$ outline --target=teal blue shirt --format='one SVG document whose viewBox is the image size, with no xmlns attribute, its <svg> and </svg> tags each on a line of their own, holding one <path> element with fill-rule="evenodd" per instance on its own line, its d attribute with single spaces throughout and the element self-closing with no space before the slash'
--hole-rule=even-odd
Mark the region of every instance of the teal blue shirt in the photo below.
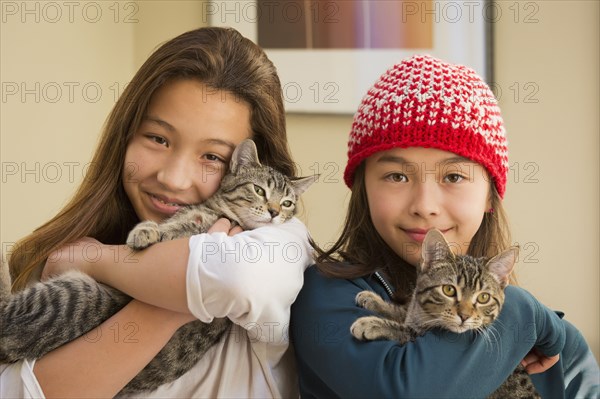
<svg viewBox="0 0 600 399">
<path fill-rule="evenodd" d="M 292 308 L 291 338 L 296 354 L 301 394 L 302 398 L 484 398 L 491 394 L 512 372 L 517 365 L 534 346 L 548 356 L 560 354 L 561 360 L 546 372 L 531 377 L 543 398 L 598 398 L 600 394 L 598 365 L 581 335 L 575 328 L 539 302 L 525 290 L 512 286 L 507 287 L 505 304 L 498 318 L 485 334 L 465 333 L 461 334 L 435 329 L 403 346 L 393 341 L 360 342 L 350 335 L 350 325 L 358 318 L 371 313 L 356 305 L 353 298 L 362 290 L 373 290 L 389 301 L 389 295 L 377 279 L 370 277 L 351 280 L 325 278 L 312 266 L 305 273 L 305 284 Z"/>
</svg>

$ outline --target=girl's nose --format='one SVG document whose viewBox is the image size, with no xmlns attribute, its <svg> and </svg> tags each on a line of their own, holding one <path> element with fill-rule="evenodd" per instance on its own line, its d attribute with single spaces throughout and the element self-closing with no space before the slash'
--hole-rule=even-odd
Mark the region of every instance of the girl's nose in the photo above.
<svg viewBox="0 0 600 399">
<path fill-rule="evenodd" d="M 438 197 L 438 190 L 435 182 L 424 181 L 416 184 L 412 193 L 412 200 L 410 206 L 410 214 L 426 218 L 440 214 L 440 207 Z"/>
<path fill-rule="evenodd" d="M 160 184 L 168 190 L 174 192 L 188 190 L 193 185 L 192 173 L 193 169 L 189 162 L 183 158 L 179 157 L 172 157 L 164 163 L 160 168 L 157 175 L 157 179 Z"/>
</svg>

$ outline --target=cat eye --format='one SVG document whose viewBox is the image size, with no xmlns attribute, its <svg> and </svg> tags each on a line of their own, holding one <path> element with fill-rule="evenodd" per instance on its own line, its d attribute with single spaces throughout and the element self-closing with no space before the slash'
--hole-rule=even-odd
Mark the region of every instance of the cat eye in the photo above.
<svg viewBox="0 0 600 399">
<path fill-rule="evenodd" d="M 454 286 L 450 285 L 443 285 L 442 288 L 442 292 L 446 295 L 450 297 L 452 297 L 456 296 L 456 290 Z"/>
<path fill-rule="evenodd" d="M 288 200 L 285 200 L 282 204 L 282 206 L 288 208 L 292 206 L 293 205 L 292 201 Z"/>
<path fill-rule="evenodd" d="M 264 197 L 265 195 L 265 190 L 259 186 L 258 185 L 254 185 L 254 189 L 257 195 Z"/>
<path fill-rule="evenodd" d="M 490 298 L 490 294 L 488 293 L 480 293 L 477 298 L 477 302 L 481 304 L 485 304 L 489 302 Z"/>
</svg>

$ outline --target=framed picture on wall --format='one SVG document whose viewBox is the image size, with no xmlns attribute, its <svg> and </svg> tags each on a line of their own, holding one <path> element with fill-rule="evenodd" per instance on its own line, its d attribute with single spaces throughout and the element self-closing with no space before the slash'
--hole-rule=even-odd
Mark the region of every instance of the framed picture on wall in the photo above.
<svg viewBox="0 0 600 399">
<path fill-rule="evenodd" d="M 204 16 L 211 26 L 232 26 L 263 48 L 277 67 L 282 83 L 287 112 L 305 113 L 332 113 L 351 114 L 355 112 L 362 97 L 377 78 L 397 61 L 415 54 L 427 54 L 452 62 L 470 66 L 491 83 L 492 77 L 491 24 L 498 15 L 493 2 L 485 0 L 458 2 L 443 0 L 422 0 L 416 1 L 390 0 L 210 0 L 204 6 Z"/>
</svg>

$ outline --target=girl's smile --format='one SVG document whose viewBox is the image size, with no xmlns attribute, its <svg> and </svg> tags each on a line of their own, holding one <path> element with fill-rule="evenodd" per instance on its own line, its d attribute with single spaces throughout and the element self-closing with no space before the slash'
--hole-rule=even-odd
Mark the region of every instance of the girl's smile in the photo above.
<svg viewBox="0 0 600 399">
<path fill-rule="evenodd" d="M 175 213 L 182 207 L 187 205 L 191 205 L 182 200 L 170 198 L 160 195 L 147 192 L 143 192 L 146 194 L 148 200 L 148 205 L 156 210 L 157 212 L 166 214 L 171 215 Z"/>
</svg>

